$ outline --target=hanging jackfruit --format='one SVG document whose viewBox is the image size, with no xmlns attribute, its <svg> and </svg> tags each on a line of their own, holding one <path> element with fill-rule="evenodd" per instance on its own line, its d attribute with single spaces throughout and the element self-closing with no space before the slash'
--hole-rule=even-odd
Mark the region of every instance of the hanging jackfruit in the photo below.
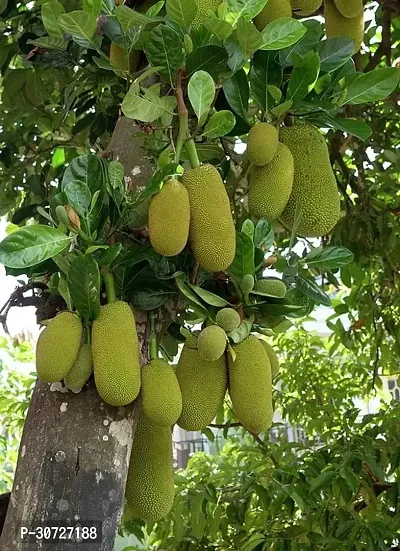
<svg viewBox="0 0 400 551">
<path fill-rule="evenodd" d="M 66 387 L 70 389 L 81 389 L 89 379 L 93 371 L 93 365 L 91 348 L 91 344 L 83 343 L 79 350 L 78 355 L 71 369 L 64 379 Z"/>
<path fill-rule="evenodd" d="M 343 17 L 350 18 L 358 17 L 362 15 L 364 11 L 363 0 L 334 0 L 337 9 Z"/>
<path fill-rule="evenodd" d="M 218 312 L 216 316 L 216 322 L 224 331 L 229 332 L 234 330 L 238 328 L 241 322 L 240 316 L 238 312 L 232 308 L 224 308 Z"/>
<path fill-rule="evenodd" d="M 259 339 L 262 344 L 268 355 L 270 361 L 271 369 L 272 379 L 275 379 L 279 372 L 280 366 L 278 357 L 272 345 L 265 341 L 265 340 Z"/>
<path fill-rule="evenodd" d="M 224 354 L 227 342 L 225 331 L 217 325 L 210 325 L 202 330 L 198 338 L 197 345 L 199 354 L 204 360 L 215 361 L 219 359 Z"/>
<path fill-rule="evenodd" d="M 344 17 L 338 10 L 334 1 L 335 0 L 325 0 L 324 5 L 325 27 L 326 36 L 329 38 L 337 36 L 344 36 L 353 40 L 354 44 L 355 52 L 359 51 L 363 42 L 364 34 L 364 12 L 354 17 L 350 18 Z"/>
<path fill-rule="evenodd" d="M 53 318 L 40 334 L 37 344 L 36 351 L 36 368 L 39 378 L 45 382 L 49 383 L 61 381 L 70 371 L 78 355 L 83 331 L 81 321 L 77 315 L 71 312 L 64 311 L 60 313 Z"/>
<path fill-rule="evenodd" d="M 291 4 L 293 13 L 301 17 L 307 17 L 314 14 L 322 5 L 322 0 L 291 0 Z"/>
<path fill-rule="evenodd" d="M 247 145 L 247 151 L 248 157 L 251 163 L 256 166 L 262 166 L 272 161 L 277 152 L 278 146 L 278 133 L 275 127 L 268 123 L 261 122 L 254 125 L 249 131 Z"/>
<path fill-rule="evenodd" d="M 149 421 L 158 425 L 170 427 L 178 420 L 182 410 L 182 397 L 177 378 L 173 367 L 164 359 L 152 359 L 148 365 L 144 366 L 142 373 L 141 399 L 142 409 L 145 416 Z"/>
<path fill-rule="evenodd" d="M 292 17 L 292 10 L 290 0 L 269 0 L 265 6 L 261 11 L 254 19 L 254 23 L 258 30 L 261 31 L 270 23 L 275 20 L 284 17 Z"/>
<path fill-rule="evenodd" d="M 282 298 L 285 296 L 287 288 L 283 281 L 277 278 L 270 278 L 266 279 L 261 279 L 256 282 L 254 287 L 254 291 L 260 292 L 273 297 Z"/>
<path fill-rule="evenodd" d="M 100 397 L 106 402 L 115 406 L 121 406 L 129 404 L 138 396 L 141 383 L 141 377 L 139 355 L 139 349 L 134 316 L 128 303 L 121 301 L 116 301 L 101 307 L 99 317 L 93 322 L 92 331 L 92 348 L 95 382 Z"/>
<path fill-rule="evenodd" d="M 193 29 L 198 29 L 201 25 L 209 16 L 209 12 L 215 12 L 219 6 L 222 2 L 222 0 L 195 0 L 197 7 L 197 12 L 195 17 L 191 25 Z"/>
</svg>

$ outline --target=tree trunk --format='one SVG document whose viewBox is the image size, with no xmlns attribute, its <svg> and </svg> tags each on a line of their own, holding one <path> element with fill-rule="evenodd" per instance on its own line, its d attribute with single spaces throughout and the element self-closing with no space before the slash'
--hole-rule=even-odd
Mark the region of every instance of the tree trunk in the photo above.
<svg viewBox="0 0 400 551">
<path fill-rule="evenodd" d="M 125 486 L 135 422 L 135 405 L 118 408 L 102 403 L 92 380 L 79 394 L 51 390 L 60 384 L 50 386 L 38 381 L 34 389 L 20 446 L 18 462 L 7 515 L 0 541 L 0 548 L 5 551 L 34 551 L 49 547 L 42 542 L 46 539 L 35 539 L 42 535 L 40 528 L 45 526 L 74 526 L 80 522 L 84 525 L 96 523 L 96 529 L 101 532 L 101 543 L 84 543 L 87 534 L 81 531 L 82 543 L 68 545 L 64 539 L 51 545 L 51 550 L 58 551 L 68 549 L 112 551 L 122 512 Z M 127 183 L 131 187 L 144 186 L 151 174 L 151 166 L 143 156 L 141 140 L 131 136 L 141 130 L 131 121 L 123 117 L 118 121 L 109 145 L 109 153 L 123 164 Z M 145 362 L 147 354 L 147 315 L 137 312 L 136 319 L 141 351 Z M 37 529 L 36 535 L 27 535 L 25 528 L 31 531 Z M 70 532 L 58 531 L 56 535 L 60 537 Z"/>
</svg>

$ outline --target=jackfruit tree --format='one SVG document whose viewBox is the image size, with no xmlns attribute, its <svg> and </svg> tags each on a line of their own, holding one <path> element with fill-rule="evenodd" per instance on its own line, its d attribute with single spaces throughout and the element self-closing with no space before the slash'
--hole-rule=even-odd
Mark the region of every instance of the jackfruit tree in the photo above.
<svg viewBox="0 0 400 551">
<path fill-rule="evenodd" d="M 104 534 L 98 550 L 111 550 L 126 502 L 122 526 L 161 520 L 174 506 L 172 443 L 173 426 L 211 436 L 209 426 L 217 416 L 223 425 L 235 423 L 258 442 L 271 426 L 279 371 L 279 338 L 321 306 L 335 308 L 329 323 L 337 342 L 360 350 L 373 335 L 377 353 L 370 373 L 375 378 L 390 354 L 394 361 L 400 357 L 398 280 L 399 198 L 395 185 L 398 169 L 399 36 L 398 7 L 387 0 L 362 11 L 360 2 L 247 0 L 205 1 L 36 0 L 18 3 L 0 1 L 1 108 L 0 113 L 0 214 L 6 216 L 5 238 L 0 242 L 0 264 L 22 284 L 4 308 L 1 320 L 5 328 L 10 306 L 34 305 L 43 328 L 37 344 L 37 380 L 25 428 L 10 507 L 1 544 L 15 550 L 14 526 L 72 517 L 98 521 Z M 347 313 L 356 331 L 346 332 L 339 318 Z M 49 490 L 54 480 L 68 481 Z"/>
</svg>

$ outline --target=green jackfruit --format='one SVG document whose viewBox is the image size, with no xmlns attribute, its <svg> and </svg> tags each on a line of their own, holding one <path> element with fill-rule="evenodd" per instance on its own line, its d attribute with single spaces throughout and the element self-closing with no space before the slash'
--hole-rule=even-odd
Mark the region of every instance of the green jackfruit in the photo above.
<svg viewBox="0 0 400 551">
<path fill-rule="evenodd" d="M 189 241 L 196 260 L 203 269 L 212 272 L 222 271 L 229 267 L 235 257 L 236 237 L 229 199 L 223 182 L 216 168 L 211 165 L 204 165 L 185 171 L 182 180 L 189 194 L 190 210 L 190 226 Z"/>
<path fill-rule="evenodd" d="M 272 396 L 272 379 L 270 361 L 267 353 L 260 341 L 255 336 L 250 335 L 242 342 L 233 346 L 236 356 L 235 362 L 229 354 L 229 391 L 234 412 L 241 424 L 248 430 L 257 434 L 265 431 L 271 426 L 273 417 Z"/>
<path fill-rule="evenodd" d="M 180 182 L 171 178 L 163 186 L 160 192 L 153 197 L 149 209 L 149 231 L 151 243 L 156 252 L 164 256 L 174 256 L 180 253 L 186 245 L 189 233 L 190 213 L 189 198 L 188 193 L 184 185 Z"/>
<path fill-rule="evenodd" d="M 314 14 L 322 5 L 322 0 L 291 0 L 292 11 L 297 15 L 301 17 L 307 17 Z"/>
<path fill-rule="evenodd" d="M 329 38 L 337 36 L 344 36 L 353 40 L 355 45 L 354 47 L 356 53 L 361 47 L 364 36 L 364 12 L 357 16 L 352 18 L 344 17 L 338 10 L 333 0 L 325 0 L 324 5 L 325 27 L 326 36 Z"/>
<path fill-rule="evenodd" d="M 139 65 L 141 53 L 139 50 L 133 50 L 129 52 L 112 42 L 111 42 L 109 55 L 111 64 L 121 71 L 126 72 L 133 73 L 137 71 Z"/>
<path fill-rule="evenodd" d="M 343 17 L 350 18 L 358 17 L 362 16 L 364 11 L 363 0 L 334 0 L 337 9 Z"/>
<path fill-rule="evenodd" d="M 131 512 L 135 517 L 147 521 L 156 521 L 165 517 L 171 509 L 174 501 L 174 481 L 172 439 L 171 428 L 156 425 L 147 420 L 142 412 L 139 417 L 133 441 L 125 493 L 127 502 Z"/>
<path fill-rule="evenodd" d="M 297 203 L 301 208 L 301 218 L 297 230 L 298 234 L 309 237 L 317 237 L 325 235 L 335 226 L 340 217 L 340 200 L 336 180 L 330 162 L 329 153 L 325 138 L 318 129 L 310 125 L 298 125 L 280 129 L 280 139 L 291 151 L 294 161 L 294 179 L 292 192 L 287 205 L 280 218 L 281 222 L 290 229 L 293 227 Z"/>
<path fill-rule="evenodd" d="M 130 307 L 126 302 L 117 301 L 101 307 L 99 317 L 93 322 L 92 331 L 92 348 L 95 382 L 100 397 L 106 402 L 115 406 L 121 406 L 129 404 L 138 396 L 141 383 L 141 373 L 139 357 L 139 349 L 134 316 Z"/>
<path fill-rule="evenodd" d="M 251 214 L 257 218 L 265 218 L 270 221 L 277 219 L 282 213 L 288 202 L 293 187 L 294 169 L 294 163 L 292 154 L 286 145 L 279 143 L 276 154 L 271 162 L 261 167 L 253 166 L 251 170 L 250 177 L 248 198 L 249 210 Z"/>
<path fill-rule="evenodd" d="M 229 332 L 234 330 L 238 328 L 241 322 L 240 314 L 235 310 L 231 308 L 224 308 L 218 312 L 216 316 L 216 322 L 224 331 Z"/>
<path fill-rule="evenodd" d="M 290 0 L 269 0 L 265 6 L 261 11 L 254 19 L 254 23 L 258 30 L 261 31 L 270 23 L 275 20 L 284 17 L 292 17 L 292 10 Z"/>
<path fill-rule="evenodd" d="M 262 166 L 272 161 L 277 152 L 278 146 L 278 132 L 273 125 L 261 122 L 254 125 L 249 131 L 247 145 L 247 152 L 250 162 L 257 166 Z"/>
<path fill-rule="evenodd" d="M 193 29 L 198 29 L 201 25 L 209 16 L 209 12 L 215 12 L 221 4 L 223 0 L 195 0 L 197 5 L 197 12 L 195 17 L 191 25 Z"/>
<path fill-rule="evenodd" d="M 227 342 L 226 341 L 226 335 L 224 330 L 217 325 L 210 325 L 201 331 L 197 343 L 199 355 L 200 355 L 202 359 L 210 361 L 216 361 L 224 354 Z"/>
<path fill-rule="evenodd" d="M 272 377 L 272 379 L 275 379 L 279 372 L 280 366 L 278 357 L 272 345 L 265 341 L 260 339 L 260 341 L 262 344 L 268 355 L 270 362 Z"/>
<path fill-rule="evenodd" d="M 36 368 L 39 378 L 45 382 L 49 383 L 61 381 L 70 371 L 78 355 L 83 331 L 81 321 L 77 315 L 71 312 L 64 311 L 55 316 L 40 334 L 37 344 L 36 353 Z"/>
<path fill-rule="evenodd" d="M 82 344 L 79 350 L 78 355 L 70 371 L 64 379 L 66 387 L 70 389 L 81 389 L 89 379 L 93 371 L 93 366 L 91 346 L 90 344 Z"/>
<path fill-rule="evenodd" d="M 182 428 L 189 431 L 195 431 L 204 429 L 212 422 L 223 403 L 227 385 L 227 368 L 225 354 L 219 360 L 212 362 L 202 359 L 199 353 L 196 349 L 187 348 L 186 344 L 183 348 L 177 367 L 176 374 L 182 394 L 182 412 L 177 424 Z"/>
<path fill-rule="evenodd" d="M 142 409 L 144 414 L 149 421 L 158 425 L 170 427 L 178 420 L 182 410 L 182 398 L 181 393 L 174 369 L 165 359 L 154 359 L 147 365 L 143 367 L 142 374 L 141 399 Z"/>
<path fill-rule="evenodd" d="M 285 296 L 287 288 L 283 281 L 279 279 L 275 278 L 270 278 L 266 279 L 261 279 L 255 283 L 254 291 L 260 292 L 273 297 L 282 298 Z"/>
<path fill-rule="evenodd" d="M 254 287 L 254 279 L 253 275 L 249 274 L 246 274 L 242 279 L 240 286 L 243 293 L 247 295 L 249 294 Z"/>
</svg>

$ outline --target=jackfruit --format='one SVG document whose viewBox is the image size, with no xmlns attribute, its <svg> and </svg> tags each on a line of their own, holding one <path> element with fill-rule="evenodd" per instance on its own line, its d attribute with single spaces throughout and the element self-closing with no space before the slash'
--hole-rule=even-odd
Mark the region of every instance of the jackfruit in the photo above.
<svg viewBox="0 0 400 551">
<path fill-rule="evenodd" d="M 314 14 L 322 5 L 322 0 L 291 0 L 292 11 L 297 15 L 301 17 L 307 17 Z"/>
<path fill-rule="evenodd" d="M 279 279 L 275 278 L 270 278 L 266 279 L 261 279 L 255 283 L 254 290 L 255 291 L 263 293 L 269 295 L 273 297 L 282 298 L 285 296 L 287 288 L 283 281 Z"/>
<path fill-rule="evenodd" d="M 262 344 L 268 355 L 270 363 L 271 369 L 272 379 L 275 379 L 279 372 L 280 366 L 278 357 L 272 345 L 265 341 L 260 339 L 260 341 Z"/>
<path fill-rule="evenodd" d="M 270 361 L 267 353 L 260 341 L 254 335 L 249 335 L 245 340 L 238 344 L 233 346 L 236 356 L 235 362 L 229 354 L 229 391 L 234 412 L 241 424 L 248 430 L 257 434 L 265 431 L 271 426 L 273 417 L 272 396 L 272 379 Z"/>
<path fill-rule="evenodd" d="M 300 206 L 300 220 L 297 230 L 298 234 L 309 237 L 317 237 L 325 235 L 335 226 L 340 216 L 340 200 L 336 180 L 330 162 L 329 153 L 325 138 L 318 129 L 310 125 L 298 125 L 280 129 L 280 139 L 291 151 L 294 161 L 294 179 L 292 192 L 287 205 L 279 220 L 288 228 L 292 229 L 296 213 L 296 205 Z"/>
<path fill-rule="evenodd" d="M 292 10 L 290 0 L 269 0 L 265 6 L 261 11 L 254 19 L 254 23 L 257 29 L 261 31 L 270 23 L 275 20 L 284 17 L 290 18 L 292 15 Z"/>
<path fill-rule="evenodd" d="M 344 36 L 354 40 L 354 51 L 358 52 L 362 44 L 364 36 L 364 12 L 357 16 L 352 18 L 344 17 L 338 10 L 333 0 L 325 0 L 324 5 L 325 29 L 326 35 L 328 38 L 338 36 Z"/>
<path fill-rule="evenodd" d="M 61 381 L 70 371 L 78 355 L 83 331 L 81 321 L 77 315 L 71 312 L 65 311 L 55 316 L 39 335 L 36 351 L 36 368 L 39 378 L 45 382 L 49 383 Z"/>
<path fill-rule="evenodd" d="M 358 17 L 362 15 L 364 11 L 363 0 L 334 0 L 337 9 L 343 17 L 350 18 Z"/>
<path fill-rule="evenodd" d="M 293 156 L 286 145 L 279 143 L 276 154 L 271 162 L 261 167 L 253 166 L 250 175 L 248 199 L 249 210 L 251 214 L 257 218 L 265 218 L 270 221 L 275 220 L 281 215 L 288 202 L 293 186 L 294 168 Z"/>
<path fill-rule="evenodd" d="M 125 494 L 128 505 L 134 517 L 147 521 L 156 521 L 165 517 L 171 509 L 174 501 L 174 475 L 173 466 L 172 433 L 170 427 L 160 426 L 150 422 L 141 411 L 133 440 Z"/>
<path fill-rule="evenodd" d="M 241 288 L 242 292 L 246 295 L 248 295 L 254 287 L 254 279 L 253 275 L 249 274 L 246 274 L 242 279 L 241 284 Z"/>
<path fill-rule="evenodd" d="M 235 229 L 232 217 L 229 199 L 223 182 L 216 168 L 211 165 L 203 165 L 184 172 L 182 180 L 189 194 L 190 210 L 190 224 L 189 241 L 196 260 L 203 269 L 212 272 L 222 271 L 229 267 L 235 257 L 236 240 Z"/>
<path fill-rule="evenodd" d="M 221 4 L 223 0 L 195 0 L 197 7 L 197 12 L 195 17 L 191 25 L 193 29 L 198 29 L 201 25 L 209 16 L 210 11 L 215 12 Z"/>
<path fill-rule="evenodd" d="M 224 354 L 226 346 L 226 335 L 224 330 L 217 325 L 210 325 L 201 331 L 197 343 L 199 355 L 200 355 L 202 359 L 210 361 L 216 361 Z"/>
<path fill-rule="evenodd" d="M 133 50 L 129 52 L 124 49 L 111 41 L 109 56 L 111 64 L 121 71 L 126 72 L 133 73 L 137 71 L 139 65 L 141 53 L 139 50 Z"/>
<path fill-rule="evenodd" d="M 154 359 L 142 369 L 141 401 L 143 413 L 149 421 L 158 425 L 170 427 L 176 422 L 180 415 L 182 410 L 182 398 L 181 393 L 174 369 L 165 359 Z"/>
<path fill-rule="evenodd" d="M 247 145 L 247 152 L 250 162 L 257 166 L 262 166 L 272 161 L 277 152 L 278 146 L 278 133 L 275 127 L 270 124 L 261 122 L 254 125 L 249 131 Z"/>
<path fill-rule="evenodd" d="M 241 318 L 238 312 L 231 308 L 224 308 L 218 312 L 216 316 L 216 322 L 224 331 L 229 332 L 234 330 L 238 328 L 241 322 Z"/>
<path fill-rule="evenodd" d="M 182 428 L 189 431 L 195 431 L 204 429 L 213 421 L 220 407 L 223 403 L 227 385 L 227 368 L 225 354 L 218 360 L 213 362 L 202 359 L 198 350 L 189 348 L 184 345 L 177 367 L 176 374 L 182 394 L 182 413 L 178 420 L 177 424 Z"/>
<path fill-rule="evenodd" d="M 164 256 L 174 256 L 180 253 L 186 245 L 189 233 L 190 213 L 189 198 L 188 193 L 184 185 L 180 182 L 171 178 L 163 186 L 160 192 L 153 196 L 149 209 L 149 231 L 151 244 L 156 252 Z"/>
<path fill-rule="evenodd" d="M 139 356 L 139 349 L 134 316 L 129 304 L 120 300 L 101 307 L 99 317 L 93 322 L 92 331 L 92 348 L 95 382 L 100 397 L 106 402 L 115 406 L 121 406 L 129 404 L 138 396 L 141 382 L 141 374 Z"/>
<path fill-rule="evenodd" d="M 81 389 L 89 379 L 93 371 L 93 363 L 92 358 L 91 345 L 86 343 L 81 345 L 76 359 L 70 371 L 64 379 L 64 382 L 67 388 L 72 389 Z"/>
</svg>

